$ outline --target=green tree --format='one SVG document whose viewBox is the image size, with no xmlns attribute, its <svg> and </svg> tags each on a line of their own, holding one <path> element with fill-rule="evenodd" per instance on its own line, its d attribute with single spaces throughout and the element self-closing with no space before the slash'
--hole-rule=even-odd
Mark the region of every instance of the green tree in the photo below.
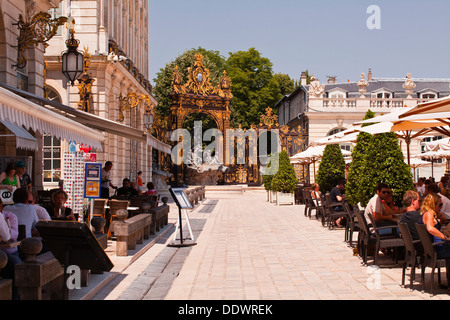
<svg viewBox="0 0 450 320">
<path fill-rule="evenodd" d="M 404 193 L 408 190 L 413 190 L 414 187 L 412 174 L 408 164 L 405 163 L 403 153 L 399 145 L 399 141 L 394 132 L 375 135 L 372 137 L 365 156 L 366 160 L 364 164 L 361 176 L 361 184 L 360 188 L 361 198 L 361 204 L 366 205 L 370 199 L 375 193 L 377 183 L 382 182 L 388 184 L 393 191 L 393 199 L 397 204 L 401 204 Z"/>
<path fill-rule="evenodd" d="M 249 128 L 251 124 L 259 124 L 261 116 L 267 107 L 275 105 L 280 99 L 279 88 L 279 84 L 274 77 L 272 67 L 272 62 L 267 58 L 263 57 L 255 48 L 251 48 L 247 51 L 240 51 L 233 53 L 230 52 L 226 62 L 227 72 L 232 82 L 232 87 L 233 99 L 230 107 L 232 112 L 231 119 L 231 125 L 236 128 L 240 123 L 243 128 Z"/>
<path fill-rule="evenodd" d="M 335 187 L 339 181 L 345 178 L 345 162 L 340 146 L 336 144 L 332 145 L 327 145 L 324 151 L 322 159 L 319 166 L 316 182 L 320 185 L 321 190 L 323 193 L 331 191 L 331 189 Z"/>
<path fill-rule="evenodd" d="M 297 180 L 294 167 L 290 162 L 290 159 L 286 151 L 282 150 L 279 154 L 278 160 L 279 164 L 278 170 L 273 177 L 271 182 L 272 190 L 285 193 L 290 193 L 294 192 L 297 187 Z"/>
<path fill-rule="evenodd" d="M 366 160 L 366 154 L 372 139 L 372 135 L 368 133 L 362 132 L 358 134 L 358 135 L 356 144 L 352 151 L 352 161 L 349 166 L 346 187 L 346 196 L 349 202 L 354 205 L 363 201 L 361 189 L 362 188 L 361 183 L 364 165 Z M 363 120 L 369 119 L 375 117 L 375 113 L 370 110 L 368 110 Z M 363 126 L 369 125 L 371 124 L 363 124 Z"/>
<path fill-rule="evenodd" d="M 173 91 L 172 82 L 173 73 L 177 64 L 184 84 L 186 82 L 188 77 L 187 70 L 195 63 L 195 55 L 200 52 L 204 57 L 203 62 L 206 68 L 210 70 L 211 81 L 214 86 L 218 85 L 219 78 L 225 68 L 225 58 L 217 51 L 207 50 L 203 48 L 199 47 L 200 48 L 188 50 L 174 60 L 166 64 L 167 65 L 158 72 L 153 91 L 154 95 L 158 102 L 156 110 L 159 115 L 169 115 L 172 99 L 170 95 Z"/>
<path fill-rule="evenodd" d="M 299 85 L 299 83 L 292 79 L 291 79 L 289 75 L 285 74 L 278 73 L 274 75 L 274 79 L 277 81 L 278 85 L 278 98 L 280 99 L 284 96 L 293 92 Z"/>
<path fill-rule="evenodd" d="M 348 181 L 346 187 L 346 191 L 349 201 L 353 204 L 360 203 L 365 206 L 376 191 L 376 185 L 381 182 L 386 183 L 393 190 L 394 200 L 397 204 L 401 204 L 402 198 L 405 192 L 414 188 L 412 174 L 409 167 L 405 162 L 403 153 L 400 148 L 398 139 L 394 133 L 387 133 L 372 135 L 365 133 L 359 133 L 357 143 L 352 153 L 353 159 L 349 169 Z M 369 110 L 364 119 L 374 118 L 374 113 Z"/>
</svg>

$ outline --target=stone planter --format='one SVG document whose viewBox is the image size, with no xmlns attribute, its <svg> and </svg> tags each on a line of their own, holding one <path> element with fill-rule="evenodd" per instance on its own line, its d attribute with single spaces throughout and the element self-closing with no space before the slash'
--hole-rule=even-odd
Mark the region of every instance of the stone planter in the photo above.
<svg viewBox="0 0 450 320">
<path fill-rule="evenodd" d="M 270 190 L 270 203 L 276 203 L 277 201 L 277 192 L 272 190 Z"/>
<path fill-rule="evenodd" d="M 286 204 L 290 204 L 294 205 L 295 203 L 295 194 L 293 193 L 289 193 L 277 192 L 276 195 L 276 201 L 277 205 Z"/>
</svg>

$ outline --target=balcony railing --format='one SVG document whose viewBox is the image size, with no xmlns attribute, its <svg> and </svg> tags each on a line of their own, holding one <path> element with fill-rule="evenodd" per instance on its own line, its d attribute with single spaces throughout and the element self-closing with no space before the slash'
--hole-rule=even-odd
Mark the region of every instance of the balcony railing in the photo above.
<svg viewBox="0 0 450 320">
<path fill-rule="evenodd" d="M 314 99 L 317 100 L 322 101 L 322 108 L 346 108 L 369 107 L 372 109 L 383 109 L 398 108 L 403 107 L 406 105 L 413 105 L 426 102 L 433 99 L 424 99 L 406 100 L 402 98 L 363 98 L 359 99 L 355 98 L 323 98 L 321 99 Z M 410 103 L 413 101 L 413 104 Z"/>
<path fill-rule="evenodd" d="M 323 101 L 323 107 L 344 107 L 355 108 L 357 104 L 357 99 L 339 98 L 324 98 Z"/>
</svg>

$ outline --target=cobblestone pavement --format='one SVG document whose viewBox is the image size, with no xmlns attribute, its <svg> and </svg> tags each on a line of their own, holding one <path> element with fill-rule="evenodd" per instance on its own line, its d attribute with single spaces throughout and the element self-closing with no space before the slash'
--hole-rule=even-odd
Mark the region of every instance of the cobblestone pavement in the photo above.
<svg viewBox="0 0 450 320">
<path fill-rule="evenodd" d="M 277 206 L 268 202 L 264 191 L 248 191 L 243 194 L 207 193 L 207 199 L 189 214 L 196 242 L 195 247 L 175 248 L 166 246 L 173 239 L 173 231 L 163 238 L 97 294 L 93 299 L 102 300 L 249 300 L 351 299 L 362 300 L 368 299 L 448 300 L 450 291 L 446 289 L 435 288 L 435 296 L 431 296 L 427 285 L 425 293 L 421 293 L 418 272 L 414 291 L 400 286 L 402 269 L 389 257 L 381 257 L 382 266 L 378 269 L 361 265 L 361 258 L 352 255 L 352 249 L 344 241 L 344 229 L 329 230 L 314 218 L 310 219 L 303 214 L 304 205 L 291 205 Z M 427 284 L 431 270 L 427 269 Z M 406 280 L 409 284 L 409 269 Z"/>
</svg>

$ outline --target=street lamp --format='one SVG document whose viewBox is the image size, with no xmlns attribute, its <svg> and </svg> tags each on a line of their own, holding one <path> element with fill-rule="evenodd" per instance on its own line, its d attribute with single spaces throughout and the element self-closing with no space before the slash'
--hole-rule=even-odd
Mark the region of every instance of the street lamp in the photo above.
<svg viewBox="0 0 450 320">
<path fill-rule="evenodd" d="M 66 40 L 66 45 L 68 49 L 62 54 L 62 72 L 67 78 L 73 87 L 75 81 L 83 72 L 83 54 L 77 50 L 80 41 L 74 38 L 74 30 L 70 28 L 70 39 Z"/>
<path fill-rule="evenodd" d="M 151 131 L 152 127 L 154 123 L 154 118 L 152 113 L 150 109 L 151 108 L 146 108 L 146 110 L 143 116 L 143 123 L 145 128 L 149 131 Z"/>
</svg>

